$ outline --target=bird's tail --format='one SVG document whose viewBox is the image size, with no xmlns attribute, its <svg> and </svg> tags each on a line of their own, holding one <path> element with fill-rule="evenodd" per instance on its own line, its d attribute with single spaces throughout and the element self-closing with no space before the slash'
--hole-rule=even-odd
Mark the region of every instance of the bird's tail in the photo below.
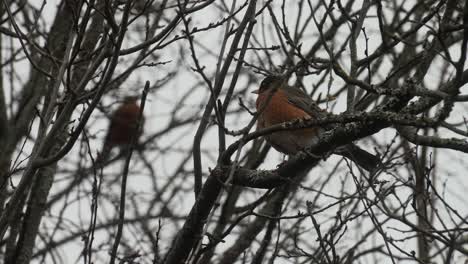
<svg viewBox="0 0 468 264">
<path fill-rule="evenodd" d="M 98 155 L 95 161 L 95 164 L 99 165 L 103 165 L 108 159 L 110 155 L 112 147 L 111 145 L 107 143 L 107 140 L 106 140 L 100 153 L 98 153 Z"/>
<path fill-rule="evenodd" d="M 364 150 L 353 144 L 348 144 L 339 150 L 337 154 L 341 155 L 351 160 L 361 167 L 368 171 L 371 171 L 377 168 L 381 163 L 381 161 L 379 157 Z"/>
</svg>

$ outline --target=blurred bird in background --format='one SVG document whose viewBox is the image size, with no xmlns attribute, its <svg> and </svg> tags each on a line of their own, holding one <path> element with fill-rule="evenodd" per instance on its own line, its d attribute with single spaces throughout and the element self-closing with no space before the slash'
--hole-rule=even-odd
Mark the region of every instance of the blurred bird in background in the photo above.
<svg viewBox="0 0 468 264">
<path fill-rule="evenodd" d="M 137 103 L 139 96 L 127 96 L 122 103 L 112 114 L 110 118 L 110 122 L 102 149 L 96 160 L 96 163 L 101 164 L 108 160 L 112 150 L 114 147 L 118 147 L 122 151 L 126 151 L 132 142 L 132 138 L 135 137 L 135 144 L 138 144 L 138 141 L 143 131 L 144 119 L 142 115 L 140 129 L 138 129 L 138 124 L 140 113 L 140 107 Z"/>
</svg>

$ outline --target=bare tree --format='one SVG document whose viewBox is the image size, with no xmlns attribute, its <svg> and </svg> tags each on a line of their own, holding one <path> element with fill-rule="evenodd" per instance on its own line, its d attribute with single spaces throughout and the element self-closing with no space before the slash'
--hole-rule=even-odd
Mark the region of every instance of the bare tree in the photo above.
<svg viewBox="0 0 468 264">
<path fill-rule="evenodd" d="M 404 1 L 360 0 L 289 1 L 139 0 L 118 1 L 104 0 L 19 1 L 1 0 L 0 53 L 0 254 L 3 263 L 181 263 L 461 263 L 468 260 L 468 212 L 466 205 L 464 173 L 467 169 L 464 159 L 468 152 L 465 95 L 468 72 L 466 65 L 468 34 L 468 3 L 457 0 Z M 306 91 L 327 113 L 320 118 L 293 120 L 263 129 L 255 129 L 260 110 L 256 112 L 255 97 L 249 93 L 257 88 L 264 77 L 272 74 L 285 76 L 290 84 Z M 112 151 L 109 160 L 97 162 L 111 114 L 127 96 L 139 96 L 139 126 L 144 126 L 142 136 L 133 138 L 131 146 Z M 273 133 L 314 127 L 328 128 L 320 136 L 318 142 L 287 158 L 273 149 L 262 137 Z M 357 144 L 378 156 L 381 162 L 377 168 L 367 171 L 345 158 L 331 153 L 349 143 Z"/>
</svg>

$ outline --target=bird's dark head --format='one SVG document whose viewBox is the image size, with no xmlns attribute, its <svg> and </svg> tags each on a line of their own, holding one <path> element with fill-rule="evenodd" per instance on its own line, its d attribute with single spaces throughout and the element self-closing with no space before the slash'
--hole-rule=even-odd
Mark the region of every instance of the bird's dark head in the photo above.
<svg viewBox="0 0 468 264">
<path fill-rule="evenodd" d="M 270 75 L 263 79 L 263 81 L 262 81 L 259 89 L 253 92 L 254 93 L 258 94 L 261 93 L 268 91 L 272 91 L 277 89 L 281 87 L 287 80 L 284 76 L 276 75 Z"/>
<path fill-rule="evenodd" d="M 138 101 L 140 97 L 137 95 L 129 95 L 131 96 L 126 96 L 123 98 L 123 102 L 126 103 L 134 103 L 138 102 Z"/>
</svg>

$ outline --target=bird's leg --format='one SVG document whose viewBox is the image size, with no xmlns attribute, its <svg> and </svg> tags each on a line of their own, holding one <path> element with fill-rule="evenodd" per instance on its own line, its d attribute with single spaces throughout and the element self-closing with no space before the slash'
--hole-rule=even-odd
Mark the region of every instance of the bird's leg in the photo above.
<svg viewBox="0 0 468 264">
<path fill-rule="evenodd" d="M 281 164 L 280 162 L 276 167 L 277 169 L 283 166 L 287 161 L 286 159 L 287 155 L 285 153 L 284 155 L 283 153 L 282 158 Z"/>
<path fill-rule="evenodd" d="M 309 156 L 313 158 L 320 159 L 325 158 L 325 155 L 321 156 L 322 155 L 318 155 L 311 153 L 311 152 L 304 148 L 302 151 L 303 151 Z"/>
</svg>

